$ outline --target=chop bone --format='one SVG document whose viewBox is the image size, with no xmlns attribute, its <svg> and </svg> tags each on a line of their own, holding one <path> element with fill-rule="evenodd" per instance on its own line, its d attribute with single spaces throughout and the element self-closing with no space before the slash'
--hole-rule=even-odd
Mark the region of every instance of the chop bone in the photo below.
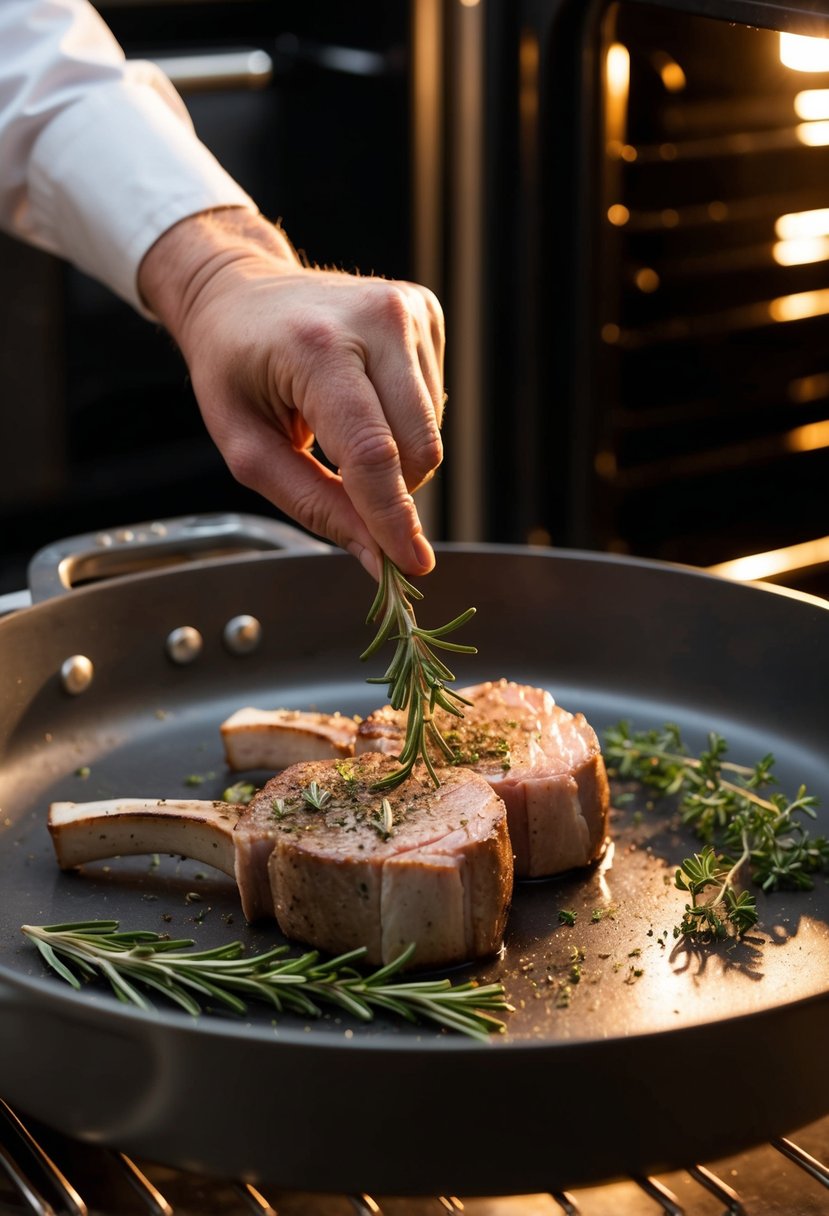
<svg viewBox="0 0 829 1216">
<path fill-rule="evenodd" d="M 310 761 L 292 766 L 267 783 L 247 806 L 200 800 L 113 799 L 96 802 L 51 804 L 48 823 L 58 861 L 64 870 L 115 855 L 170 852 L 209 864 L 235 878 L 247 920 L 275 917 L 284 935 L 335 954 L 365 946 L 367 962 L 388 962 L 415 941 L 414 965 L 437 966 L 489 955 L 500 947 L 512 890 L 512 855 L 504 805 L 485 779 L 465 769 L 445 769 L 438 790 L 428 778 L 414 775 L 383 799 L 371 787 L 397 765 L 390 757 L 370 752 L 355 759 Z"/>
</svg>

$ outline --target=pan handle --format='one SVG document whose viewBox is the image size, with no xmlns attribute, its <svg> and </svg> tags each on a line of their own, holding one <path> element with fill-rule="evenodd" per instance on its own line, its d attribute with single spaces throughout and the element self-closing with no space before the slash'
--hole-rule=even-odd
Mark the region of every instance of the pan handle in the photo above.
<svg viewBox="0 0 829 1216">
<path fill-rule="evenodd" d="M 291 525 L 267 518 L 247 514 L 214 513 L 193 515 L 153 521 L 70 537 L 46 546 L 35 554 L 28 567 L 28 580 L 32 603 L 37 603 L 69 593 L 77 585 L 166 566 L 253 551 L 281 550 L 296 553 L 331 552 L 333 547 L 315 539 Z"/>
</svg>

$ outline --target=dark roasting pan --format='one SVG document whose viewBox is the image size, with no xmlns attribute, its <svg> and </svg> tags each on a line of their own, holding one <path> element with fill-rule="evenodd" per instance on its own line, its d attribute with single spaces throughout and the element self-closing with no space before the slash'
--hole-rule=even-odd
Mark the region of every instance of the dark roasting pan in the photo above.
<svg viewBox="0 0 829 1216">
<path fill-rule="evenodd" d="M 71 990 L 44 968 L 19 925 L 102 918 L 193 937 L 206 946 L 240 936 L 258 949 L 279 938 L 270 926 L 245 927 L 228 880 L 175 858 L 129 858 L 66 876 L 56 868 L 44 821 L 48 801 L 115 795 L 217 797 L 228 782 L 217 733 L 220 720 L 242 704 L 366 712 L 381 699 L 357 658 L 372 634 L 363 621 L 374 589 L 355 561 L 286 530 L 276 536 L 284 552 L 249 552 L 274 542 L 257 525 L 241 527 L 247 551 L 234 551 L 233 531 L 195 520 L 177 529 L 197 539 L 194 561 L 91 582 L 0 621 L 0 1095 L 67 1132 L 157 1160 L 308 1190 L 488 1194 L 538 1191 L 712 1158 L 805 1123 L 829 1112 L 829 885 L 820 878 L 814 891 L 761 898 L 761 926 L 741 944 L 702 954 L 677 949 L 670 933 L 685 900 L 672 886 L 673 870 L 692 845 L 670 816 L 640 798 L 613 813 L 614 852 L 589 872 L 518 887 L 502 958 L 455 974 L 504 979 L 515 1008 L 506 1037 L 485 1045 L 427 1028 L 327 1018 L 313 1023 L 254 1010 L 243 1020 L 123 1007 L 103 989 Z M 479 611 L 463 637 L 480 651 L 455 665 L 459 684 L 500 676 L 548 687 L 564 707 L 584 711 L 599 731 L 624 716 L 640 728 L 676 721 L 695 747 L 715 728 L 728 738 L 734 758 L 752 762 L 772 750 L 784 790 L 805 782 L 823 803 L 817 829 L 826 832 L 829 812 L 829 610 L 820 600 L 720 580 L 689 569 L 601 555 L 501 547 L 445 547 L 425 587 L 420 623 L 438 625 L 473 603 Z M 140 529 L 45 555 L 32 572 L 35 599 L 100 572 L 102 554 L 117 564 L 155 535 Z M 259 648 L 240 656 L 230 650 L 224 629 L 243 613 L 262 623 Z M 185 625 L 199 631 L 204 645 L 192 663 L 176 664 L 167 656 L 167 638 Z M 85 692 L 68 695 L 61 672 L 67 658 L 89 658 L 95 675 Z M 563 1008 L 560 987 L 574 949 L 584 950 L 581 980 Z M 578 911 L 575 927 L 558 923 L 562 907 Z M 198 791 L 184 785 L 191 773 L 205 778 Z M 615 909 L 592 924 L 593 908 Z"/>
</svg>

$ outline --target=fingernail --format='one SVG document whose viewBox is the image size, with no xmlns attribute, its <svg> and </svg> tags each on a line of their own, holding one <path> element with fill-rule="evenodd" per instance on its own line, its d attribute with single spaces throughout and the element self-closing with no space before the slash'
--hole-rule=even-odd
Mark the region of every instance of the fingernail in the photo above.
<svg viewBox="0 0 829 1216">
<path fill-rule="evenodd" d="M 380 575 L 380 565 L 375 555 L 370 549 L 355 542 L 347 547 L 350 554 L 358 559 L 360 563 L 366 571 L 375 581 L 379 581 Z"/>
<path fill-rule="evenodd" d="M 433 568 L 435 561 L 433 549 L 425 537 L 422 533 L 416 533 L 412 540 L 412 550 L 416 564 L 421 567 L 426 567 L 429 571 Z"/>
</svg>

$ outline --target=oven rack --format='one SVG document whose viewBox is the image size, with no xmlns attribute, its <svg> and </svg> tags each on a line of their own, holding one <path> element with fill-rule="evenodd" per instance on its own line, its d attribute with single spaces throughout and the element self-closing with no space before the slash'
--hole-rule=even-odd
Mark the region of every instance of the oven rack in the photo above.
<svg viewBox="0 0 829 1216">
<path fill-rule="evenodd" d="M 633 1177 L 596 1186 L 546 1194 L 462 1199 L 453 1195 L 415 1198 L 266 1191 L 240 1181 L 223 1181 L 132 1159 L 119 1151 L 77 1142 L 20 1114 L 0 1100 L 0 1213 L 4 1216 L 384 1216 L 661 1216 L 820 1216 L 829 1212 L 829 1117 L 799 1131 L 794 1138 L 781 1137 L 737 1156 L 659 1176 Z"/>
</svg>

